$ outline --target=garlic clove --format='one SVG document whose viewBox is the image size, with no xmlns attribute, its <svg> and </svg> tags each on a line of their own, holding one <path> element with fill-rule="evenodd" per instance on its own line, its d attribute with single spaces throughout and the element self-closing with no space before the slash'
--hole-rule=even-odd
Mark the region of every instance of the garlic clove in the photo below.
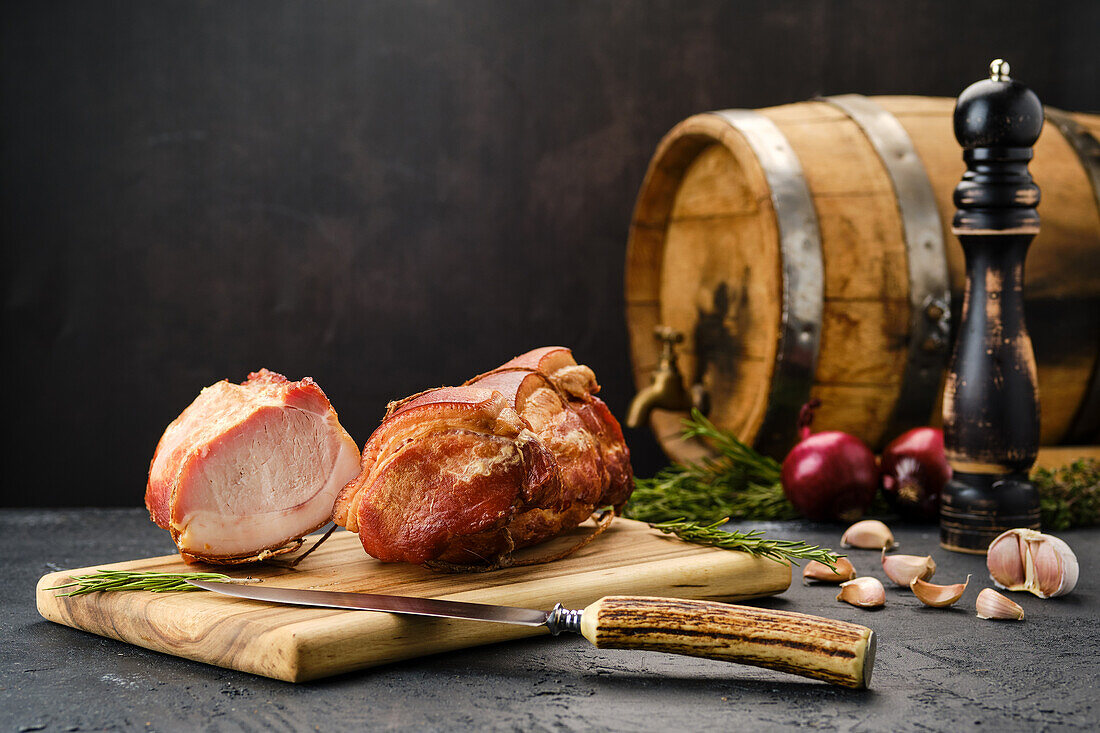
<svg viewBox="0 0 1100 733">
<path fill-rule="evenodd" d="M 908 587 L 914 579 L 927 580 L 933 576 L 936 570 L 936 564 L 931 556 L 897 555 L 886 555 L 884 548 L 882 554 L 882 567 L 887 576 L 899 586 Z"/>
<path fill-rule="evenodd" d="M 993 540 L 987 552 L 987 566 L 994 584 L 1001 588 L 1016 591 L 1024 590 L 1043 598 L 1065 595 L 1075 587 L 1079 574 L 1078 562 L 1073 552 L 1065 542 L 1059 538 L 1026 528 L 1020 528 L 1007 531 Z"/>
<path fill-rule="evenodd" d="M 852 564 L 847 558 L 841 557 L 836 561 L 836 572 L 823 563 L 812 561 L 807 564 L 803 571 L 803 584 L 811 580 L 825 582 L 838 583 L 856 578 L 856 572 Z"/>
<path fill-rule="evenodd" d="M 868 608 L 879 607 L 885 605 L 885 592 L 882 583 L 873 577 L 859 577 L 841 584 L 839 593 L 835 600 L 846 602 L 858 607 Z"/>
<path fill-rule="evenodd" d="M 975 606 L 978 617 L 984 619 L 996 619 L 1021 620 L 1025 617 L 1022 607 L 993 589 L 985 588 L 978 595 Z"/>
<path fill-rule="evenodd" d="M 992 541 L 987 551 L 987 565 L 991 579 L 999 588 L 1011 590 L 1024 590 L 1026 577 L 1025 571 L 1027 546 L 1021 537 L 1029 533 L 1036 535 L 1041 533 L 1026 529 L 1015 529 L 1004 532 Z"/>
<path fill-rule="evenodd" d="M 964 592 L 969 582 L 970 574 L 964 583 L 947 585 L 936 585 L 917 578 L 911 582 L 910 587 L 916 597 L 926 605 L 934 607 L 947 607 L 957 602 Z"/>
<path fill-rule="evenodd" d="M 884 523 L 878 520 L 863 520 L 852 525 L 842 534 L 841 543 L 842 547 L 851 547 L 863 549 L 890 549 L 896 545 L 892 532 Z"/>
<path fill-rule="evenodd" d="M 1031 554 L 1034 565 L 1034 575 L 1035 587 L 1027 589 L 1042 598 L 1056 597 L 1068 593 L 1076 586 L 1079 570 L 1075 555 L 1065 542 L 1058 538 L 1048 535 L 1043 535 L 1043 539 L 1033 544 Z"/>
</svg>

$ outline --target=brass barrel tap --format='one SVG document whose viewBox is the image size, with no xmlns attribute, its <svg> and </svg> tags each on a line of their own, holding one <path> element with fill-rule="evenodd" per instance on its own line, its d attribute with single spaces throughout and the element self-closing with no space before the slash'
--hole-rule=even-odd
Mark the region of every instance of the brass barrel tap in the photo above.
<svg viewBox="0 0 1100 733">
<path fill-rule="evenodd" d="M 667 326 L 657 326 L 654 331 L 655 338 L 662 342 L 662 350 L 657 367 L 652 376 L 651 384 L 637 393 L 630 404 L 625 422 L 626 427 L 634 429 L 642 426 L 654 408 L 681 411 L 689 410 L 695 401 L 684 387 L 683 380 L 677 361 L 674 345 L 683 342 L 683 334 Z"/>
</svg>

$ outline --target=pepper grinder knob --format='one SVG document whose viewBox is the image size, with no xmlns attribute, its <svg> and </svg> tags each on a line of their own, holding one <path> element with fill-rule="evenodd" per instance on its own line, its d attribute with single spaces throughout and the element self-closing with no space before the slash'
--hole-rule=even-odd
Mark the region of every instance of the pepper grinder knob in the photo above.
<svg viewBox="0 0 1100 733">
<path fill-rule="evenodd" d="M 1010 64 L 1002 59 L 996 59 L 990 63 L 990 77 L 971 84 L 958 97 L 954 114 L 955 136 L 964 149 L 980 147 L 1031 147 L 1037 140 L 1042 128 L 1043 120 L 1042 104 L 1033 91 L 1010 76 Z"/>
<path fill-rule="evenodd" d="M 1008 528 L 1039 528 L 1039 497 L 1027 474 L 1037 455 L 1039 436 L 1039 410 L 1035 361 L 1023 314 L 1023 273 L 1027 249 L 1040 227 L 1036 207 L 1041 196 L 1026 167 L 1043 126 L 1043 107 L 1033 91 L 1009 76 L 1009 64 L 998 58 L 990 66 L 990 77 L 970 85 L 959 95 L 954 115 L 954 134 L 962 147 L 967 170 L 953 195 L 957 210 L 952 225 L 966 255 L 966 289 L 959 332 L 945 386 L 943 413 L 945 449 L 954 474 L 943 494 L 941 506 L 941 545 L 948 549 L 984 554 L 991 540 Z"/>
</svg>

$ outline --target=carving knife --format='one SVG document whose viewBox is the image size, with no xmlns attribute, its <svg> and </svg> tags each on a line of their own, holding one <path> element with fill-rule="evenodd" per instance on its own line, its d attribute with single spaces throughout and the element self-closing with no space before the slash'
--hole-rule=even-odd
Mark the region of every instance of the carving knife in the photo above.
<svg viewBox="0 0 1100 733">
<path fill-rule="evenodd" d="M 816 679 L 851 688 L 867 688 L 875 659 L 875 632 L 865 626 L 797 613 L 706 601 L 634 596 L 607 596 L 581 610 L 569 610 L 558 604 L 548 611 L 438 599 L 330 591 L 292 589 L 189 580 L 190 585 L 229 596 L 283 604 L 495 622 L 547 628 L 555 637 L 563 631 L 579 633 L 599 648 L 653 650 L 759 666 Z"/>
</svg>

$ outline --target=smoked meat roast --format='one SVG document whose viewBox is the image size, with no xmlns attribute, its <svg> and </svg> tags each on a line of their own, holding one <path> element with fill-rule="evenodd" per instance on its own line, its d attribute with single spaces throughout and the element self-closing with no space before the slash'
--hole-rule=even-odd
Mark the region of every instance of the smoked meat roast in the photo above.
<svg viewBox="0 0 1100 733">
<path fill-rule="evenodd" d="M 182 557 L 189 562 L 201 561 L 220 564 L 252 562 L 295 550 L 301 545 L 301 538 L 328 522 L 337 493 L 357 472 L 358 446 L 341 425 L 323 390 L 310 378 L 295 382 L 263 368 L 238 385 L 223 380 L 207 388 L 165 430 L 151 463 L 145 501 L 153 522 L 170 531 Z"/>
<path fill-rule="evenodd" d="M 617 421 L 596 394 L 600 388 L 591 369 L 576 363 L 567 347 L 544 347 L 524 354 L 460 386 L 433 389 L 390 404 L 385 418 L 364 446 L 360 473 L 345 486 L 336 500 L 334 522 L 358 534 L 367 553 L 383 561 L 401 561 L 452 569 L 501 566 L 513 550 L 539 543 L 581 523 L 598 507 L 622 507 L 634 487 L 629 452 Z"/>
</svg>

